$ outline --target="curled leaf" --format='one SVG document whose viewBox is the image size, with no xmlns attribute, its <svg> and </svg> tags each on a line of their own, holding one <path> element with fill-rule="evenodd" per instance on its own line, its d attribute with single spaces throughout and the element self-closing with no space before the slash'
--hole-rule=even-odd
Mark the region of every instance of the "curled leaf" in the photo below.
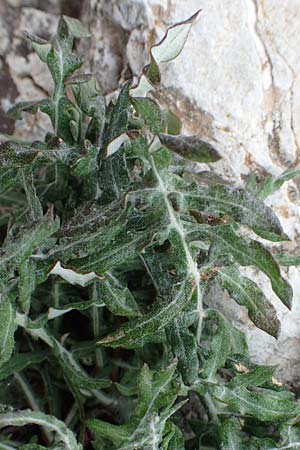
<svg viewBox="0 0 300 450">
<path fill-rule="evenodd" d="M 195 286 L 193 281 L 188 279 L 174 287 L 169 300 L 166 304 L 155 308 L 149 313 L 139 319 L 132 320 L 124 325 L 118 330 L 112 334 L 101 339 L 98 343 L 99 344 L 112 347 L 125 346 L 125 347 L 149 335 L 157 333 L 160 330 L 168 325 L 168 323 L 172 321 L 188 303 L 191 298 Z"/>
<path fill-rule="evenodd" d="M 153 58 L 157 64 L 164 63 L 172 60 L 176 58 L 181 52 L 184 46 L 189 34 L 191 28 L 199 16 L 201 9 L 188 19 L 169 28 L 166 33 L 162 39 L 159 43 L 152 47 L 151 54 Z"/>
<path fill-rule="evenodd" d="M 250 318 L 257 326 L 271 335 L 277 338 L 280 330 L 280 324 L 273 306 L 267 300 L 263 293 L 253 281 L 241 275 L 238 270 L 233 267 L 228 268 L 223 268 L 219 270 L 219 272 L 222 282 L 223 287 L 228 291 L 232 298 L 240 304 L 246 307 Z"/>
<path fill-rule="evenodd" d="M 211 144 L 201 140 L 196 136 L 186 136 L 182 135 L 178 136 L 173 136 L 165 134 L 160 134 L 159 138 L 162 144 L 163 145 L 175 153 L 186 159 L 198 162 L 203 163 L 215 162 L 221 159 L 221 157 Z"/>
</svg>

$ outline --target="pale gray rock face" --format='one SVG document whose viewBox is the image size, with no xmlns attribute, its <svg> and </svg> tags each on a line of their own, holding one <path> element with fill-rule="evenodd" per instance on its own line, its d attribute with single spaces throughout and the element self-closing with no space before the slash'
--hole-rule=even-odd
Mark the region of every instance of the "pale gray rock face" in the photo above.
<svg viewBox="0 0 300 450">
<path fill-rule="evenodd" d="M 49 73 L 43 64 L 23 37 L 22 32 L 26 30 L 41 37 L 48 39 L 55 31 L 61 13 L 73 15 L 79 15 L 81 0 L 73 0 L 69 2 L 65 0 L 0 0 L 0 133 L 10 134 L 14 133 L 19 138 L 39 139 L 44 137 L 45 133 L 52 129 L 47 115 L 39 114 L 37 116 L 25 115 L 22 120 L 15 122 L 5 117 L 5 113 L 13 103 L 20 101 L 35 100 L 44 98 L 51 92 L 53 84 Z"/>
<path fill-rule="evenodd" d="M 17 88 L 18 94 L 14 101 L 34 100 L 44 98 L 51 93 L 52 83 L 51 77 L 44 65 L 23 38 L 22 31 L 30 29 L 31 33 L 49 38 L 55 30 L 57 23 L 57 16 L 29 7 L 23 7 L 20 11 L 18 18 L 18 27 L 12 31 L 10 47 L 5 56 L 10 75 L 14 83 Z M 15 122 L 15 135 L 22 138 L 27 136 L 31 133 L 37 139 L 42 139 L 47 131 L 52 128 L 49 118 L 43 114 L 39 113 L 35 116 L 27 114 L 22 120 Z M 4 108 L 10 107 L 9 102 L 2 102 Z"/>
<path fill-rule="evenodd" d="M 186 19 L 200 8 L 202 9 L 198 22 L 194 25 L 183 52 L 175 61 L 162 66 L 162 86 L 159 92 L 160 101 L 181 117 L 186 134 L 198 134 L 212 142 L 223 156 L 222 160 L 210 167 L 220 175 L 238 186 L 243 186 L 250 171 L 255 171 L 259 178 L 271 174 L 278 175 L 286 169 L 300 165 L 300 32 L 300 0 L 286 0 L 278 3 L 273 0 L 162 0 L 85 0 L 79 3 L 82 10 L 81 18 L 90 29 L 93 38 L 80 44 L 79 49 L 88 61 L 87 66 L 95 75 L 105 94 L 109 94 L 118 88 L 123 80 L 139 73 L 148 60 L 149 48 L 162 37 L 167 26 Z M 0 0 L 0 105 L 4 110 L 17 100 L 29 100 L 44 97 L 51 89 L 52 83 L 44 67 L 21 39 L 20 30 L 27 29 L 45 37 L 54 31 L 60 12 L 74 14 L 65 7 L 77 2 L 54 0 L 47 2 L 40 0 Z M 255 327 L 247 317 L 247 313 L 233 302 L 216 300 L 237 325 L 246 330 L 251 354 L 256 361 L 279 365 L 279 377 L 300 387 L 300 282 L 299 268 L 293 267 L 282 271 L 294 288 L 293 308 L 290 313 L 272 293 L 270 284 L 266 277 L 253 270 L 247 270 L 247 275 L 255 279 L 273 303 L 281 321 L 281 335 L 277 341 Z M 295 254 L 300 254 L 300 179 L 285 184 L 283 188 L 266 201 L 274 208 L 291 242 L 270 246 L 277 251 L 286 249 Z M 16 135 L 42 137 L 49 126 L 45 115 L 40 123 L 33 117 L 26 114 L 26 118 L 16 123 Z M 11 133 L 15 129 L 12 122 L 0 117 L 1 131 Z M 46 12 L 41 10 L 46 3 L 50 5 Z M 48 14 L 51 9 L 56 14 Z"/>
<path fill-rule="evenodd" d="M 275 3 L 271 0 L 229 0 L 226 4 L 221 0 L 147 0 L 130 2 L 132 14 L 128 14 L 128 1 L 97 2 L 89 0 L 89 14 L 98 15 L 99 11 L 117 27 L 117 34 L 125 33 L 120 47 L 115 46 L 96 61 L 98 67 L 112 68 L 109 88 L 116 88 L 127 65 L 134 75 L 138 75 L 148 59 L 149 47 L 162 36 L 167 26 L 185 19 L 198 10 L 202 9 L 198 22 L 194 25 L 183 52 L 175 61 L 162 67 L 162 87 L 159 94 L 161 102 L 167 105 L 182 118 L 185 133 L 198 134 L 212 141 L 223 156 L 222 160 L 213 166 L 215 171 L 238 186 L 243 186 L 250 171 L 255 171 L 259 178 L 269 174 L 278 175 L 288 168 L 299 165 L 300 151 L 300 61 L 299 55 L 300 37 L 298 30 L 300 18 L 300 4 L 298 0 Z M 281 334 L 278 341 L 257 329 L 247 317 L 245 311 L 233 302 L 223 302 L 223 308 L 247 334 L 251 355 L 258 362 L 279 365 L 279 376 L 295 385 L 300 385 L 300 280 L 299 269 L 294 267 L 282 271 L 294 287 L 294 305 L 290 313 L 272 292 L 270 284 L 266 277 L 251 269 L 247 270 L 247 275 L 255 279 L 275 306 L 281 321 Z M 285 231 L 293 242 L 273 245 L 275 251 L 285 248 L 296 254 L 300 252 L 300 182 L 290 181 L 266 201 L 278 215 Z M 119 66 L 118 71 L 114 68 L 117 60 Z"/>
<path fill-rule="evenodd" d="M 211 118 L 209 131 L 224 159 L 214 166 L 217 171 L 237 184 L 243 184 L 245 175 L 254 170 L 259 174 L 280 174 L 283 170 L 299 165 L 300 115 L 300 62 L 299 53 L 300 37 L 297 29 L 300 18 L 300 3 L 296 0 L 291 0 L 274 4 L 272 0 L 246 0 L 226 2 L 226 8 L 221 0 L 184 1 L 169 2 L 164 11 L 169 23 L 177 21 L 201 7 L 200 18 L 194 27 L 184 50 L 177 60 L 163 69 L 163 83 L 165 87 L 173 89 L 194 102 L 197 107 Z M 300 277 L 298 268 L 291 268 L 285 272 L 294 289 L 293 309 L 290 313 L 272 293 L 270 285 L 265 277 L 253 271 L 247 271 L 259 284 L 276 307 L 281 323 L 281 334 L 278 342 L 253 326 L 236 306 L 232 306 L 232 314 L 241 316 L 240 325 L 246 329 L 251 354 L 257 361 L 272 364 L 279 364 L 279 374 L 286 380 L 296 384 L 300 383 L 300 365 L 299 361 L 300 345 Z M 283 247 L 299 254 L 300 218 L 300 185 L 291 181 L 267 201 L 275 210 L 288 236 L 295 241 Z M 155 15 L 157 10 L 154 1 L 147 2 Z"/>
<path fill-rule="evenodd" d="M 128 78 L 131 74 L 127 68 L 133 69 L 128 64 L 128 58 L 126 52 L 128 42 L 132 43 L 129 47 L 133 49 L 134 55 L 133 60 L 136 61 L 138 70 L 142 68 L 146 57 L 145 48 L 148 38 L 149 31 L 148 14 L 148 10 L 143 0 L 89 0 L 84 3 L 82 18 L 83 22 L 88 24 L 92 36 L 89 42 L 82 42 L 79 49 L 86 55 L 89 62 L 89 67 L 91 71 L 95 75 L 99 85 L 106 95 L 117 89 L 124 78 Z M 146 30 L 146 36 L 141 40 L 142 30 Z M 137 39 L 133 38 L 137 33 Z"/>
</svg>

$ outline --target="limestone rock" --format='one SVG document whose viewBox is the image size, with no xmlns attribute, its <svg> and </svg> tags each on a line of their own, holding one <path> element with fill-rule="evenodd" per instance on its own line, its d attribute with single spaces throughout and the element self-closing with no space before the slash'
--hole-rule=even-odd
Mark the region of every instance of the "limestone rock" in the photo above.
<svg viewBox="0 0 300 450">
<path fill-rule="evenodd" d="M 13 103 L 20 101 L 34 100 L 46 97 L 51 91 L 53 84 L 49 73 L 43 64 L 23 37 L 21 33 L 25 30 L 44 38 L 49 38 L 54 32 L 61 13 L 73 15 L 79 15 L 81 0 L 75 0 L 68 6 L 65 0 L 50 0 L 46 2 L 42 0 L 1 0 L 0 5 L 0 123 L 0 133 L 13 134 L 18 137 L 34 139 L 43 138 L 46 132 L 52 129 L 48 116 L 39 113 L 36 117 L 26 114 L 22 120 L 15 122 L 6 117 L 5 113 Z"/>
</svg>

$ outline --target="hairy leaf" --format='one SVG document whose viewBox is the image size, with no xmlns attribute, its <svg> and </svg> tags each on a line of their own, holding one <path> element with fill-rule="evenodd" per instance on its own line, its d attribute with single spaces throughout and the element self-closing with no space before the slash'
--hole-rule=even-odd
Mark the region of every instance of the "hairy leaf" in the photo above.
<svg viewBox="0 0 300 450">
<path fill-rule="evenodd" d="M 211 309 L 209 312 L 208 319 L 217 319 L 217 328 L 216 332 L 212 338 L 210 346 L 210 351 L 208 357 L 204 363 L 202 370 L 204 378 L 210 382 L 214 381 L 216 373 L 218 369 L 223 367 L 231 351 L 231 337 L 229 327 L 226 322 L 226 321 L 221 315 Z"/>
<path fill-rule="evenodd" d="M 226 419 L 220 428 L 221 450 L 241 450 L 244 448 L 241 431 L 241 427 L 237 419 Z"/>
<path fill-rule="evenodd" d="M 286 254 L 280 254 L 275 256 L 278 263 L 279 264 L 283 266 L 296 266 L 300 265 L 300 256 L 294 256 Z"/>
<path fill-rule="evenodd" d="M 67 428 L 63 422 L 52 416 L 44 414 L 44 413 L 27 410 L 16 412 L 11 412 L 0 414 L 0 429 L 9 426 L 20 427 L 29 424 L 33 424 L 45 427 L 48 430 L 55 433 L 55 439 L 57 444 L 62 444 L 65 450 L 82 450 L 82 446 L 78 444 L 72 431 Z"/>
<path fill-rule="evenodd" d="M 86 135 L 86 138 L 91 140 L 91 142 L 98 144 L 101 137 L 104 126 L 105 118 L 105 105 L 103 96 L 96 86 L 96 80 L 92 77 L 82 82 L 78 82 L 78 77 L 68 80 L 69 85 L 71 82 L 72 89 L 78 105 L 83 112 L 91 119 L 89 123 Z"/>
<path fill-rule="evenodd" d="M 59 220 L 53 218 L 53 214 L 50 209 L 44 217 L 40 220 L 32 223 L 25 227 L 21 227 L 14 239 L 7 237 L 2 247 L 0 254 L 1 272 L 10 271 L 17 269 L 25 261 L 43 244 L 46 244 L 51 235 L 59 228 Z"/>
<path fill-rule="evenodd" d="M 142 118 L 145 125 L 151 133 L 155 135 L 160 133 L 164 131 L 166 125 L 164 117 L 160 108 L 154 101 L 149 98 L 142 98 L 134 97 L 132 99 L 132 103 L 135 109 L 138 116 Z"/>
<path fill-rule="evenodd" d="M 105 304 L 109 310 L 115 314 L 124 316 L 129 317 L 141 316 L 138 306 L 133 296 L 128 288 L 124 287 L 118 287 L 113 281 L 107 280 L 96 284 L 97 293 L 99 297 Z"/>
<path fill-rule="evenodd" d="M 104 147 L 106 147 L 111 141 L 119 136 L 126 131 L 128 126 L 129 120 L 130 110 L 131 102 L 130 104 L 129 91 L 130 83 L 126 83 L 123 87 L 119 95 L 115 105 L 112 106 L 111 111 L 108 118 L 108 122 L 105 128 L 103 142 L 104 140 Z"/>
<path fill-rule="evenodd" d="M 128 449 L 132 449 L 139 447 L 147 450 L 151 450 L 154 444 L 158 447 L 162 439 L 167 419 L 177 410 L 172 408 L 176 395 L 176 390 L 172 389 L 171 384 L 176 366 L 173 362 L 168 368 L 152 372 L 145 364 L 140 372 L 138 382 L 138 402 L 133 414 L 127 424 L 119 426 L 111 425 L 107 423 L 96 419 L 88 420 L 88 428 L 97 436 L 104 437 L 112 441 L 116 448 Z"/>
<path fill-rule="evenodd" d="M 16 182 L 17 176 L 17 170 L 8 168 L 6 169 L 1 169 L 0 167 L 0 194 L 11 188 Z M 1 145 L 0 143 L 0 147 L 1 149 Z"/>
<path fill-rule="evenodd" d="M 216 240 L 210 251 L 213 258 L 217 258 L 222 255 L 226 255 L 230 254 L 235 258 L 236 262 L 244 266 L 255 266 L 265 273 L 270 279 L 274 291 L 287 307 L 291 308 L 292 291 L 290 286 L 286 280 L 281 276 L 279 267 L 276 261 L 268 250 L 259 242 L 252 240 L 247 241 L 241 237 L 236 235 L 232 227 L 224 226 L 216 228 Z"/>
<path fill-rule="evenodd" d="M 111 384 L 109 380 L 101 379 L 96 378 L 94 379 L 88 376 L 85 372 L 80 366 L 71 353 L 64 348 L 57 340 L 53 339 L 52 338 L 53 350 L 58 362 L 62 368 L 64 375 L 67 379 L 69 383 L 77 388 L 95 389 L 100 388 L 107 387 Z"/>
<path fill-rule="evenodd" d="M 233 266 L 229 268 L 223 268 L 219 270 L 219 273 L 222 281 L 222 285 L 234 299 L 238 303 L 246 307 L 250 318 L 258 327 L 267 332 L 274 337 L 278 337 L 280 326 L 274 307 L 268 302 L 263 293 L 253 281 L 241 275 Z"/>
<path fill-rule="evenodd" d="M 27 39 L 31 44 L 33 48 L 41 60 L 45 63 L 46 63 L 47 59 L 48 52 L 49 52 L 51 48 L 51 43 L 46 40 L 39 37 L 27 31 L 24 31 L 23 34 L 25 39 Z"/>
<path fill-rule="evenodd" d="M 166 147 L 184 158 L 194 161 L 202 163 L 216 162 L 221 158 L 219 154 L 212 145 L 200 139 L 196 136 L 186 136 L 182 135 L 178 136 L 172 136 L 164 134 L 160 134 L 159 138 L 162 144 Z"/>
<path fill-rule="evenodd" d="M 279 323 L 273 307 L 255 283 L 241 275 L 238 266 L 252 266 L 267 275 L 274 291 L 284 304 L 291 308 L 291 287 L 281 274 L 278 263 L 298 265 L 298 257 L 278 255 L 275 259 L 262 243 L 245 237 L 245 225 L 263 238 L 275 241 L 288 240 L 274 212 L 261 201 L 300 171 L 294 169 L 259 182 L 251 174 L 244 190 L 221 178 L 212 167 L 197 173 L 197 163 L 211 163 L 220 160 L 220 155 L 212 145 L 197 136 L 181 135 L 181 118 L 160 106 L 160 93 L 153 92 L 161 81 L 160 65 L 175 58 L 181 51 L 193 24 L 200 12 L 168 29 L 161 41 L 150 50 L 149 62 L 135 82 L 126 81 L 117 93 L 110 93 L 108 105 L 97 84 L 95 76 L 80 70 L 83 60 L 74 50 L 75 39 L 89 37 L 89 32 L 77 19 L 61 16 L 56 33 L 48 41 L 27 32 L 26 37 L 42 62 L 48 66 L 54 84 L 50 97 L 16 104 L 8 113 L 16 120 L 26 113 L 34 114 L 39 111 L 49 116 L 53 127 L 38 142 L 0 134 L 0 241 L 0 404 L 1 449 L 100 450 L 136 450 L 233 449 L 270 450 L 299 447 L 299 401 L 274 376 L 274 368 L 257 365 L 251 362 L 244 333 L 219 313 L 219 304 L 229 296 L 248 310 L 249 317 L 259 327 L 274 336 L 279 334 Z"/>
<path fill-rule="evenodd" d="M 20 372 L 26 368 L 33 365 L 39 365 L 49 356 L 48 352 L 45 351 L 33 352 L 20 353 L 15 355 L 11 357 L 11 359 L 1 366 L 0 371 L 0 380 L 3 380 L 11 376 L 15 373 Z"/>
<path fill-rule="evenodd" d="M 13 352 L 14 344 L 15 318 L 16 310 L 9 296 L 2 293 L 0 296 L 0 367 L 9 360 Z"/>
<path fill-rule="evenodd" d="M 174 354 L 178 360 L 178 369 L 185 384 L 189 385 L 195 382 L 198 377 L 199 367 L 199 363 L 197 351 L 197 341 L 195 336 L 188 328 L 184 321 L 179 318 L 169 324 L 166 330 L 167 338 Z"/>
<path fill-rule="evenodd" d="M 257 197 L 262 200 L 264 200 L 270 195 L 277 191 L 284 183 L 285 182 L 300 176 L 300 170 L 298 169 L 289 169 L 284 172 L 278 177 L 269 177 L 264 180 L 257 193 Z"/>
<path fill-rule="evenodd" d="M 248 390 L 245 388 L 230 389 L 226 386 L 222 387 L 219 386 L 213 389 L 213 394 L 218 401 L 228 404 L 229 409 L 235 412 L 239 412 L 239 415 L 249 415 L 254 417 L 261 421 L 274 421 L 285 420 L 294 416 L 299 407 L 299 405 L 291 400 L 272 391 L 266 389 L 258 391 L 257 392 Z"/>
<path fill-rule="evenodd" d="M 158 331 L 168 325 L 180 312 L 188 303 L 194 290 L 194 282 L 188 279 L 174 286 L 168 302 L 155 308 L 149 313 L 143 316 L 142 318 L 133 320 L 123 326 L 118 330 L 112 334 L 105 337 L 98 342 L 100 344 L 113 347 L 126 346 L 135 342 L 145 337 Z"/>
<path fill-rule="evenodd" d="M 190 194 L 186 196 L 189 209 L 197 209 L 203 212 L 210 213 L 224 214 L 229 216 L 235 221 L 247 225 L 263 238 L 276 241 L 287 239 L 283 232 L 280 223 L 278 219 L 270 208 L 258 200 L 253 196 L 244 190 L 229 188 L 222 185 L 218 185 L 206 189 L 198 187 L 197 194 Z"/>
</svg>

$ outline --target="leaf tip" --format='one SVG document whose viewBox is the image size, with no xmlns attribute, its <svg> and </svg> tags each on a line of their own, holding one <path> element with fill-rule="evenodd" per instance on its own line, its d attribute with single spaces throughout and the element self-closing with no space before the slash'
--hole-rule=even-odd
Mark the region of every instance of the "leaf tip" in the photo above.
<svg viewBox="0 0 300 450">
<path fill-rule="evenodd" d="M 198 20 L 199 17 L 201 12 L 202 12 L 202 9 L 198 9 L 187 21 L 187 22 L 194 23 Z"/>
</svg>

